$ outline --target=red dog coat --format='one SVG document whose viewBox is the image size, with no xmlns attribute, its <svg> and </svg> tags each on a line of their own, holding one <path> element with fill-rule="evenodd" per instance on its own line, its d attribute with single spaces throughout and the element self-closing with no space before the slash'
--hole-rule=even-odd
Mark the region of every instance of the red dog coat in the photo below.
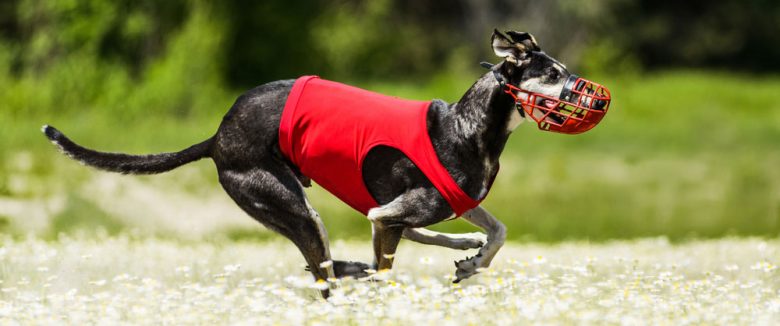
<svg viewBox="0 0 780 326">
<path fill-rule="evenodd" d="M 449 204 L 457 216 L 477 206 L 482 201 L 472 199 L 458 186 L 437 157 L 427 131 L 426 116 L 430 102 L 407 100 L 380 94 L 322 79 L 316 76 L 305 76 L 296 80 L 289 95 L 282 114 L 279 135 L 279 143 L 282 153 L 308 177 L 355 209 L 367 216 L 369 209 L 380 206 L 367 190 L 362 178 L 362 163 L 367 153 L 375 146 L 384 145 L 400 150 L 420 169 Z"/>
</svg>

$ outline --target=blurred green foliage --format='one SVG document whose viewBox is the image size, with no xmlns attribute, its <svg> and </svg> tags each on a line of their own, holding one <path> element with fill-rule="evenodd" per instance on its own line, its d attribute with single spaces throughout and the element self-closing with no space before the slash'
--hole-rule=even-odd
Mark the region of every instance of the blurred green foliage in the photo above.
<svg viewBox="0 0 780 326">
<path fill-rule="evenodd" d="M 60 126 L 75 140 L 103 150 L 139 153 L 176 150 L 212 135 L 225 111 L 244 89 L 272 80 L 312 73 L 401 97 L 456 101 L 482 72 L 476 63 L 481 60 L 496 61 L 488 44 L 493 27 L 531 31 L 548 53 L 610 87 L 615 97 L 612 112 L 596 130 L 577 137 L 537 132 L 529 123 L 514 134 L 502 159 L 502 173 L 485 205 L 510 226 L 510 237 L 555 240 L 567 238 L 601 239 L 661 235 L 677 238 L 734 234 L 777 235 L 780 230 L 780 110 L 775 99 L 780 85 L 777 74 L 780 43 L 775 24 L 780 16 L 780 3 L 773 1 L 694 1 L 658 4 L 648 0 L 544 1 L 388 1 L 296 1 L 108 0 L 15 0 L 0 2 L 0 198 L 40 198 L 74 191 L 94 173 L 60 157 L 37 131 L 44 122 Z M 311 194 L 333 237 L 369 237 L 367 221 L 317 188 Z M 79 195 L 69 195 L 51 234 L 96 223 L 116 233 L 125 228 Z M 472 230 L 457 220 L 436 227 L 448 231 Z M 231 230 L 228 238 L 253 238 L 243 230 Z M 213 174 L 210 163 L 187 168 Z M 0 230 L 13 230 L 13 218 L 5 218 Z M 216 187 L 216 177 L 205 181 Z"/>
</svg>

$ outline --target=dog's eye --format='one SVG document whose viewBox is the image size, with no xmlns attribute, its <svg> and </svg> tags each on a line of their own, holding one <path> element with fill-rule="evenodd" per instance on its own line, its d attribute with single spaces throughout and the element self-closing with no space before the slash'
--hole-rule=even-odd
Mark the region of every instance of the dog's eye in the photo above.
<svg viewBox="0 0 780 326">
<path fill-rule="evenodd" d="M 548 79 L 553 81 L 558 79 L 560 76 L 559 72 L 556 70 L 552 70 L 548 75 Z"/>
</svg>

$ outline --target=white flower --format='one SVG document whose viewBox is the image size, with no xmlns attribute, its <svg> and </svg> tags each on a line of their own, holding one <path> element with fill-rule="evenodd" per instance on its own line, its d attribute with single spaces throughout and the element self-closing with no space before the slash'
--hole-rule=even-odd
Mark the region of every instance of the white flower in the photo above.
<svg viewBox="0 0 780 326">
<path fill-rule="evenodd" d="M 106 280 L 102 279 L 101 280 L 93 281 L 89 282 L 89 284 L 97 286 L 100 286 L 98 287 L 105 285 L 107 283 Z"/>
<path fill-rule="evenodd" d="M 735 264 L 729 264 L 731 265 L 726 265 L 724 266 L 724 270 L 731 272 L 734 272 L 739 270 L 739 266 Z"/>
<path fill-rule="evenodd" d="M 329 288 L 328 282 L 324 280 L 320 279 L 319 279 L 311 285 L 312 288 L 320 290 L 324 290 Z"/>
<path fill-rule="evenodd" d="M 124 273 L 116 276 L 112 279 L 113 282 L 117 282 L 124 281 L 130 279 L 130 277 L 128 274 Z"/>
<path fill-rule="evenodd" d="M 237 271 L 241 268 L 241 264 L 235 264 L 233 265 L 227 265 L 223 267 L 223 270 L 227 273 L 233 273 Z"/>
</svg>

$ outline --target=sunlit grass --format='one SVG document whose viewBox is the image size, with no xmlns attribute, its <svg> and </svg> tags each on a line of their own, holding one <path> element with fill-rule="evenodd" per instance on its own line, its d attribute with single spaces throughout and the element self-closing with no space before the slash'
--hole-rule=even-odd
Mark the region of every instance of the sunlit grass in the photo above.
<svg viewBox="0 0 780 326">
<path fill-rule="evenodd" d="M 491 268 L 458 285 L 450 283 L 454 269 L 451 262 L 472 253 L 401 243 L 394 270 L 375 282 L 343 280 L 332 283 L 333 295 L 327 302 L 318 298 L 318 286 L 303 268 L 303 260 L 293 245 L 286 242 L 255 243 L 241 242 L 186 242 L 124 236 L 83 238 L 63 237 L 56 241 L 3 238 L 0 253 L 0 324 L 117 324 L 204 324 L 454 324 L 581 323 L 602 324 L 772 324 L 780 322 L 780 244 L 777 240 L 729 239 L 671 245 L 661 238 L 603 244 L 571 242 L 554 245 L 508 245 L 498 254 Z M 335 242 L 332 251 L 335 258 L 368 261 L 371 250 L 368 242 Z"/>
</svg>

